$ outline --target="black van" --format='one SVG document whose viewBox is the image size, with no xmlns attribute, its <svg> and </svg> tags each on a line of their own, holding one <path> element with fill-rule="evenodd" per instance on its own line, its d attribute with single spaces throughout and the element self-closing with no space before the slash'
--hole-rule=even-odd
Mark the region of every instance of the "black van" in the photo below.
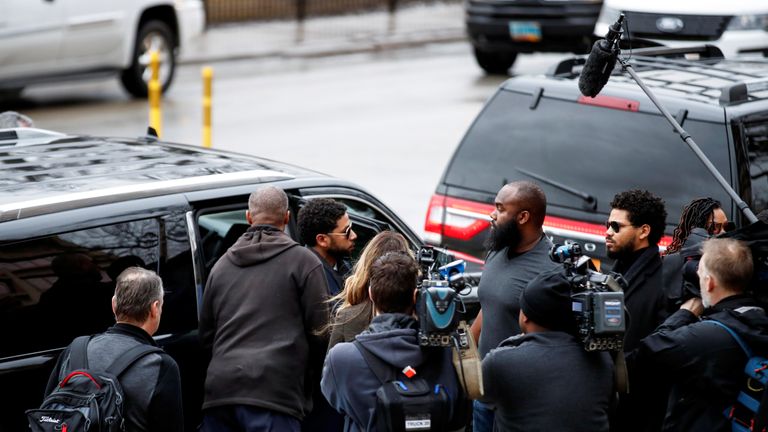
<svg viewBox="0 0 768 432">
<path fill-rule="evenodd" d="M 4 392 L 0 432 L 27 430 L 24 410 L 39 407 L 49 374 L 59 353 L 77 335 L 99 333 L 115 322 L 109 306 L 115 279 L 123 266 L 139 264 L 160 274 L 166 290 L 161 326 L 154 338 L 178 362 L 181 372 L 186 430 L 195 430 L 199 422 L 206 362 L 197 337 L 198 309 L 208 274 L 215 262 L 246 228 L 245 213 L 249 194 L 260 185 L 273 184 L 287 191 L 293 216 L 286 231 L 296 239 L 296 213 L 305 201 L 324 196 L 346 203 L 357 237 L 358 250 L 379 231 L 389 229 L 402 233 L 416 250 L 423 243 L 397 216 L 372 195 L 354 184 L 306 169 L 256 157 L 160 142 L 153 138 L 123 139 L 71 136 L 31 129 L 0 129 L 0 161 L 3 171 L 0 188 L 0 388 Z M 443 262 L 452 258 L 437 256 Z"/>
<path fill-rule="evenodd" d="M 576 86 L 584 57 L 575 57 L 554 65 L 546 75 L 515 77 L 504 82 L 475 119 L 449 163 L 430 201 L 425 226 L 427 242 L 456 251 L 457 255 L 481 264 L 494 198 L 501 186 L 513 180 L 531 180 L 541 185 L 549 199 L 545 230 L 558 244 L 570 240 L 582 243 L 587 255 L 604 259 L 604 226 L 614 194 L 632 188 L 648 189 L 664 198 L 668 213 L 668 234 L 677 225 L 683 206 L 695 197 L 710 196 L 722 202 L 729 219 L 740 225 L 741 215 L 718 183 L 631 78 L 617 70 L 597 98 L 583 97 Z M 724 59 L 718 49 L 710 47 L 636 50 L 629 61 L 650 89 L 690 134 L 720 172 L 756 214 L 768 206 L 768 61 L 755 59 Z M 664 236 L 662 246 L 669 244 L 670 236 Z"/>
</svg>

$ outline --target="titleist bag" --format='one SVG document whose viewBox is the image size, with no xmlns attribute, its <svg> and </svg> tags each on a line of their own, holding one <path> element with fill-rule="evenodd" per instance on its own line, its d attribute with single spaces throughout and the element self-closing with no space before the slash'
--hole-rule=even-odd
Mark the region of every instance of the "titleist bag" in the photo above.
<svg viewBox="0 0 768 432">
<path fill-rule="evenodd" d="M 142 344 L 132 348 L 118 358 L 104 371 L 88 369 L 87 346 L 91 336 L 81 336 L 74 340 L 70 349 L 70 372 L 44 400 L 40 408 L 26 411 L 29 427 L 33 432 L 71 432 L 90 431 L 109 432 L 125 430 L 124 417 L 124 404 L 125 398 L 118 377 L 136 361 L 148 354 L 155 352 L 163 352 L 160 348 Z"/>
</svg>

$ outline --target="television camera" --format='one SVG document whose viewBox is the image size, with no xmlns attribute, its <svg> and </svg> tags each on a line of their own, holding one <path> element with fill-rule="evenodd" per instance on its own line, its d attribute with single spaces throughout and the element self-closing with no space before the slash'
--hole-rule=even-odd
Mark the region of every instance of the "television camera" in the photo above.
<svg viewBox="0 0 768 432">
<path fill-rule="evenodd" d="M 457 331 L 462 315 L 467 311 L 460 295 L 468 292 L 479 283 L 480 273 L 464 273 L 466 263 L 462 260 L 457 260 L 438 267 L 434 248 L 425 245 L 418 252 L 416 257 L 424 278 L 419 287 L 418 297 L 416 307 L 419 320 L 419 343 L 423 346 L 440 346 L 451 347 L 455 346 L 452 338 L 457 337 L 460 347 L 467 342 L 466 334 Z"/>
<path fill-rule="evenodd" d="M 572 309 L 576 319 L 578 336 L 587 351 L 620 351 L 623 347 L 623 340 L 626 327 L 624 308 L 623 278 L 617 274 L 603 274 L 596 270 L 589 257 L 583 255 L 581 247 L 577 242 L 565 245 L 554 245 L 550 251 L 550 258 L 555 262 L 563 264 L 565 272 L 571 286 Z"/>
</svg>

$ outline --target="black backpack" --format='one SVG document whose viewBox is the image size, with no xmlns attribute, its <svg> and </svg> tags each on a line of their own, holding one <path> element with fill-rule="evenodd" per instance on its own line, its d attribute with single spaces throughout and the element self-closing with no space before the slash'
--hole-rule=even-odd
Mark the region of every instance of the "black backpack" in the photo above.
<svg viewBox="0 0 768 432">
<path fill-rule="evenodd" d="M 34 432 L 73 432 L 88 431 L 109 432 L 125 430 L 124 415 L 124 407 L 125 397 L 118 379 L 120 375 L 139 359 L 151 353 L 163 353 L 161 349 L 152 345 L 141 344 L 131 348 L 121 355 L 104 371 L 89 370 L 87 358 L 87 346 L 91 336 L 81 336 L 74 340 L 70 348 L 70 372 L 44 400 L 40 408 L 26 411 L 29 427 Z"/>
<path fill-rule="evenodd" d="M 745 353 L 748 360 L 744 370 L 744 378 L 740 391 L 734 404 L 723 412 L 731 423 L 733 432 L 765 432 L 768 418 L 768 393 L 764 390 L 768 383 L 768 359 L 754 354 L 750 348 L 736 332 L 726 325 L 713 319 L 701 321 L 717 325 L 728 331 Z"/>
<path fill-rule="evenodd" d="M 437 382 L 444 362 L 436 355 L 431 356 L 419 369 L 416 374 L 409 378 L 403 371 L 398 371 L 372 354 L 358 341 L 353 342 L 362 355 L 367 364 L 382 384 L 376 392 L 377 402 L 374 414 L 374 423 L 377 432 L 442 431 L 446 431 L 451 420 L 452 410 L 450 398 L 444 386 Z M 428 348 L 425 350 L 439 350 L 442 348 Z"/>
</svg>

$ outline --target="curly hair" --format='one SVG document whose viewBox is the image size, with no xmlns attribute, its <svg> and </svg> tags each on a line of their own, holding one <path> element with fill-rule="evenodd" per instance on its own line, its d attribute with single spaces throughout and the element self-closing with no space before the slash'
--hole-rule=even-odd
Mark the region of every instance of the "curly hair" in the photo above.
<svg viewBox="0 0 768 432">
<path fill-rule="evenodd" d="M 663 234 L 665 229 L 667 214 L 664 201 L 646 190 L 633 189 L 616 194 L 610 205 L 613 209 L 624 210 L 628 212 L 628 219 L 633 226 L 637 227 L 647 224 L 651 229 L 648 239 L 650 245 L 657 245 Z"/>
<path fill-rule="evenodd" d="M 303 243 L 310 247 L 316 246 L 316 235 L 330 233 L 336 226 L 338 220 L 345 214 L 347 210 L 346 206 L 332 199 L 324 198 L 311 200 L 299 210 L 297 219 L 299 235 Z"/>
<path fill-rule="evenodd" d="M 674 229 L 672 242 L 666 249 L 665 254 L 670 254 L 678 251 L 682 248 L 690 233 L 695 228 L 705 228 L 710 232 L 710 228 L 708 225 L 714 217 L 714 210 L 721 207 L 720 202 L 708 197 L 695 199 L 683 208 L 678 226 Z"/>
</svg>

